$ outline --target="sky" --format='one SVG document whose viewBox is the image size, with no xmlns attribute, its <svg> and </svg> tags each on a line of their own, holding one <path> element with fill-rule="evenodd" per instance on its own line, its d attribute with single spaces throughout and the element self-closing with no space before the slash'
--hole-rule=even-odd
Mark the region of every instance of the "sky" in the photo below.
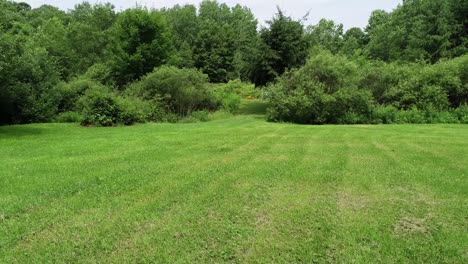
<svg viewBox="0 0 468 264">
<path fill-rule="evenodd" d="M 353 27 L 359 27 L 363 28 L 367 25 L 368 19 L 372 11 L 378 9 L 383 9 L 391 12 L 403 0 L 217 0 L 232 7 L 238 3 L 244 6 L 249 7 L 256 16 L 260 24 L 264 24 L 264 21 L 269 20 L 276 11 L 276 6 L 278 6 L 283 10 L 285 14 L 291 16 L 296 19 L 301 19 L 310 11 L 309 19 L 305 24 L 315 24 L 322 18 L 331 19 L 338 23 L 343 23 L 345 29 Z M 109 2 L 115 6 L 118 11 L 133 7 L 137 4 L 151 8 L 171 7 L 177 4 L 193 4 L 197 5 L 203 0 L 126 0 L 88 0 L 90 3 Z M 45 4 L 55 6 L 63 10 L 72 9 L 75 4 L 82 2 L 82 0 L 22 0 L 35 8 Z"/>
</svg>

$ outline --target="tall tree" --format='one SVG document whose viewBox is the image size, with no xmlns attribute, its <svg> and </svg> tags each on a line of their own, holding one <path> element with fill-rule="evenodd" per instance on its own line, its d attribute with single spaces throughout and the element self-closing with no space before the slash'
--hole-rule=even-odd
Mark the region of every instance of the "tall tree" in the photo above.
<svg viewBox="0 0 468 264">
<path fill-rule="evenodd" d="M 278 12 L 271 21 L 267 21 L 268 27 L 261 30 L 260 34 L 262 41 L 267 45 L 262 45 L 263 51 L 259 52 L 257 60 L 268 60 L 261 62 L 257 62 L 256 65 L 264 65 L 262 73 L 258 72 L 263 77 L 258 77 L 256 81 L 256 85 L 264 85 L 268 82 L 272 81 L 274 77 L 273 75 L 281 75 L 288 69 L 303 65 L 307 56 L 307 51 L 308 45 L 304 35 L 304 29 L 303 25 L 300 21 L 296 21 L 285 15 L 278 7 Z"/>
<path fill-rule="evenodd" d="M 257 52 L 259 48 L 258 43 L 258 35 L 257 28 L 258 22 L 251 10 L 246 7 L 238 5 L 232 8 L 232 21 L 235 37 L 234 47 L 235 49 L 234 60 L 233 64 L 234 70 L 232 77 L 241 79 L 245 81 L 247 80 L 252 69 L 251 66 L 255 60 L 254 56 Z"/>
<path fill-rule="evenodd" d="M 155 11 L 150 11 L 140 8 L 129 9 L 119 14 L 116 22 L 113 27 L 113 33 L 112 54 L 110 63 L 117 85 L 121 86 L 142 76 L 150 72 L 156 67 L 163 65 L 168 62 L 174 51 L 171 33 L 162 15 Z"/>
<path fill-rule="evenodd" d="M 370 57 L 376 59 L 380 59 L 386 61 L 426 61 L 434 63 L 443 58 L 449 58 L 459 56 L 465 54 L 468 49 L 466 12 L 468 12 L 468 4 L 462 0 L 448 0 L 444 1 L 434 0 L 406 0 L 391 13 L 380 10 L 374 12 L 369 21 L 369 25 L 366 29 L 370 39 L 370 42 L 367 49 Z"/>
<path fill-rule="evenodd" d="M 197 10 L 194 5 L 185 5 L 183 6 L 177 5 L 168 9 L 162 9 L 161 11 L 164 15 L 173 33 L 174 38 L 173 40 L 177 53 L 174 57 L 172 63 L 182 68 L 190 68 L 194 66 L 194 57 L 193 52 L 198 32 L 198 24 Z"/>
<path fill-rule="evenodd" d="M 319 46 L 330 51 L 334 54 L 337 54 L 341 49 L 343 45 L 343 24 L 335 24 L 334 20 L 321 19 L 317 25 L 309 26 L 307 29 L 307 38 L 311 46 Z"/>
<path fill-rule="evenodd" d="M 194 50 L 195 66 L 200 69 L 209 76 L 211 82 L 227 82 L 230 78 L 230 73 L 234 71 L 235 40 L 236 38 L 234 29 L 232 25 L 232 20 L 231 11 L 226 4 L 220 4 L 216 1 L 207 1 L 201 2 L 199 9 L 199 27 Z"/>
<path fill-rule="evenodd" d="M 91 5 L 88 1 L 80 4 L 76 5 L 74 9 L 70 11 L 70 22 L 67 28 L 67 37 L 71 50 L 76 58 L 76 63 L 73 64 L 74 72 L 81 74 L 85 72 L 88 68 L 94 64 L 105 60 L 105 55 L 110 39 L 110 30 L 115 22 L 116 18 L 116 14 L 114 10 L 114 6 L 108 3 L 106 4 L 99 4 Z"/>
</svg>

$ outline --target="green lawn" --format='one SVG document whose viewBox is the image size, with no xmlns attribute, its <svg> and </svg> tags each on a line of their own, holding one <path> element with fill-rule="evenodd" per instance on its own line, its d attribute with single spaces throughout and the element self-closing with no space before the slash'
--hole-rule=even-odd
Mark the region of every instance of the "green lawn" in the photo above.
<svg viewBox="0 0 468 264">
<path fill-rule="evenodd" d="M 238 116 L 229 119 L 195 124 L 147 124 L 130 127 L 102 128 L 83 128 L 73 124 L 46 124 L 0 127 L 0 263 L 63 262 L 67 263 L 152 262 L 169 263 L 231 262 L 282 263 L 312 262 L 401 263 L 468 263 L 468 125 L 412 125 L 308 126 L 268 123 L 259 116 Z"/>
</svg>

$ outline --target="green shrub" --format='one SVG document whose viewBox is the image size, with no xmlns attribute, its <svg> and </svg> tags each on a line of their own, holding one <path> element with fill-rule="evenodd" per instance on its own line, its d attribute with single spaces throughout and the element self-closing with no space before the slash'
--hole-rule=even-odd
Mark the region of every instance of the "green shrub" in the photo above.
<svg viewBox="0 0 468 264">
<path fill-rule="evenodd" d="M 90 67 L 84 75 L 85 78 L 92 80 L 99 83 L 111 86 L 115 85 L 112 78 L 112 74 L 111 69 L 108 65 L 101 63 L 96 63 Z"/>
<path fill-rule="evenodd" d="M 191 117 L 192 117 L 197 120 L 201 122 L 205 122 L 209 121 L 209 112 L 207 111 L 196 111 L 191 113 Z"/>
<path fill-rule="evenodd" d="M 219 89 L 225 92 L 226 93 L 233 93 L 238 95 L 242 98 L 246 98 L 250 96 L 254 98 L 260 98 L 262 93 L 262 90 L 255 87 L 255 85 L 250 83 L 245 83 L 240 80 L 241 79 L 235 79 L 237 80 L 232 80 L 227 83 L 223 84 L 217 84 L 217 89 Z"/>
<path fill-rule="evenodd" d="M 176 114 L 174 113 L 170 113 L 170 112 L 165 114 L 163 119 L 161 120 L 162 122 L 175 123 L 179 122 L 181 118 Z"/>
<path fill-rule="evenodd" d="M 239 108 L 240 104 L 240 96 L 236 94 L 232 93 L 227 93 L 229 94 L 224 94 L 222 100 L 222 109 L 228 112 L 232 113 L 236 112 Z"/>
<path fill-rule="evenodd" d="M 154 70 L 153 72 L 147 75 L 140 80 L 128 86 L 127 93 L 136 96 L 145 100 L 160 100 L 167 108 L 167 112 L 175 113 L 180 116 L 188 116 L 191 112 L 204 109 L 209 109 L 216 104 L 208 87 L 208 76 L 195 69 L 179 69 L 174 67 L 164 66 Z"/>
<path fill-rule="evenodd" d="M 77 123 L 81 122 L 83 118 L 81 114 L 76 112 L 64 112 L 55 117 L 55 122 L 60 123 Z"/>
<path fill-rule="evenodd" d="M 120 97 L 117 101 L 120 110 L 118 118 L 118 122 L 127 125 L 132 125 L 136 123 L 144 123 L 147 119 L 150 113 L 150 109 L 147 103 L 141 101 L 135 98 L 125 97 Z"/>
<path fill-rule="evenodd" d="M 461 106 L 454 110 L 453 111 L 454 115 L 456 116 L 460 123 L 464 124 L 468 124 L 468 104 L 459 105 Z"/>
<path fill-rule="evenodd" d="M 54 100 L 56 100 L 58 113 L 68 112 L 73 111 L 77 111 L 77 105 L 79 100 L 88 90 L 97 89 L 104 89 L 102 85 L 97 82 L 87 78 L 82 77 L 73 80 L 67 83 L 61 83 L 57 85 L 54 89 Z"/>
<path fill-rule="evenodd" d="M 397 112 L 397 123 L 404 124 L 423 124 L 427 123 L 424 112 L 419 110 L 416 108 L 411 108 L 413 109 L 405 110 L 401 110 Z"/>
<path fill-rule="evenodd" d="M 113 126 L 119 123 L 121 116 L 122 112 L 123 112 L 118 102 L 117 96 L 105 89 L 101 88 L 87 91 L 84 97 L 81 98 L 80 102 L 83 108 L 83 119 L 81 124 L 86 126 L 90 125 L 101 126 Z"/>
<path fill-rule="evenodd" d="M 388 106 L 378 105 L 372 110 L 372 114 L 371 123 L 380 124 L 392 124 L 397 123 L 397 117 L 398 109 L 392 106 Z"/>
<path fill-rule="evenodd" d="M 308 61 L 305 66 L 300 69 L 285 73 L 275 84 L 269 86 L 268 91 L 268 95 L 270 106 L 267 112 L 267 118 L 271 121 L 282 121 L 306 124 L 345 123 L 362 123 L 370 119 L 371 112 L 374 104 L 372 94 L 367 90 L 357 88 L 358 80 L 358 68 L 356 64 L 348 61 L 343 57 L 331 55 L 329 52 L 319 54 Z"/>
</svg>

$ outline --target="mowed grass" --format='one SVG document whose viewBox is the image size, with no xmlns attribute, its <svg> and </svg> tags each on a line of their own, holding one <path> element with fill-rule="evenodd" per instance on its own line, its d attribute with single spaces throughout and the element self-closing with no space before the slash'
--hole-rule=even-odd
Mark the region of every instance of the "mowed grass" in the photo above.
<svg viewBox="0 0 468 264">
<path fill-rule="evenodd" d="M 195 124 L 147 124 L 130 127 L 100 128 L 84 128 L 74 124 L 46 124 L 0 127 L 0 263 L 28 263 L 51 262 L 74 263 L 173 263 L 233 262 L 270 263 L 350 263 L 468 263 L 468 126 L 454 125 L 307 126 L 267 123 L 259 116 L 238 116 L 229 119 Z"/>
</svg>

